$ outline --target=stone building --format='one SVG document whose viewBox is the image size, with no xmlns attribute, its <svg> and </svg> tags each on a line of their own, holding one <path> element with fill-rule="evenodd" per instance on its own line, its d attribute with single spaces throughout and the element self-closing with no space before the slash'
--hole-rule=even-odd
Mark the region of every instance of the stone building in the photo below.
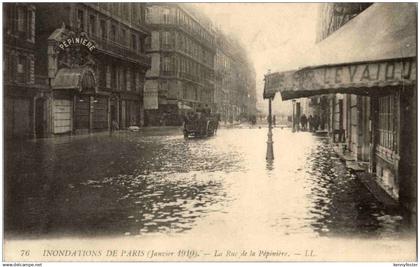
<svg viewBox="0 0 420 267">
<path fill-rule="evenodd" d="M 213 109 L 214 75 L 214 69 L 213 62 L 215 54 L 214 35 L 210 21 L 196 11 L 184 4 L 153 3 L 146 6 L 146 22 L 151 31 L 151 36 L 147 38 L 146 49 L 152 60 L 152 67 L 147 73 L 146 82 L 144 90 L 144 103 L 148 125 L 180 125 L 182 121 L 182 115 L 190 110 Z"/>
<path fill-rule="evenodd" d="M 144 116 L 142 100 L 145 73 L 150 66 L 150 58 L 145 54 L 144 45 L 144 40 L 150 33 L 144 25 L 144 4 L 138 3 L 35 3 L 36 11 L 35 75 L 43 78 L 49 89 L 37 102 L 37 111 L 44 120 L 40 127 L 39 136 L 47 136 L 53 134 L 73 134 L 107 130 L 111 127 L 111 121 L 116 121 L 121 129 L 134 125 L 139 126 L 143 125 Z"/>
<path fill-rule="evenodd" d="M 245 51 L 241 44 L 236 40 L 224 34 L 221 30 L 216 30 L 216 51 L 214 67 L 215 71 L 215 89 L 214 93 L 215 111 L 221 115 L 221 120 L 225 122 L 231 122 L 242 119 L 247 119 L 251 116 L 256 114 L 256 83 L 255 79 L 256 75 L 255 70 L 248 59 Z"/>
<path fill-rule="evenodd" d="M 37 41 L 35 28 L 36 12 L 35 4 L 17 3 L 5 3 L 3 6 L 3 41 L 4 45 L 3 56 L 3 83 L 4 105 L 4 133 L 6 138 L 29 138 L 35 136 L 41 132 L 44 118 L 39 110 L 40 108 L 37 100 L 43 96 L 48 89 L 47 84 L 42 82 L 39 76 L 35 76 L 35 42 Z"/>
</svg>

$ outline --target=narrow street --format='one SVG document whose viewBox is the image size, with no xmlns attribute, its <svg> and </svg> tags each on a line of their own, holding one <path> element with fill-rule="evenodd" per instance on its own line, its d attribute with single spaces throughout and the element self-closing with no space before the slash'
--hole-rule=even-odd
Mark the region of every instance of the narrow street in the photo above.
<svg viewBox="0 0 420 267">
<path fill-rule="evenodd" d="M 11 238 L 26 238 L 78 236 L 109 237 L 155 235 L 187 235 L 203 229 L 217 233 L 211 229 L 236 229 L 238 236 L 245 236 L 249 233 L 272 233 L 278 236 L 289 236 L 308 239 L 322 236 L 337 237 L 360 237 L 400 238 L 406 234 L 403 217 L 398 212 L 384 208 L 357 179 L 345 169 L 328 144 L 328 139 L 314 136 L 306 132 L 292 133 L 290 129 L 275 128 L 273 134 L 275 159 L 272 165 L 265 160 L 267 128 L 242 126 L 234 129 L 220 129 L 215 137 L 204 139 L 184 139 L 179 128 L 163 128 L 151 131 L 104 133 L 6 143 L 5 162 L 5 236 Z"/>
</svg>

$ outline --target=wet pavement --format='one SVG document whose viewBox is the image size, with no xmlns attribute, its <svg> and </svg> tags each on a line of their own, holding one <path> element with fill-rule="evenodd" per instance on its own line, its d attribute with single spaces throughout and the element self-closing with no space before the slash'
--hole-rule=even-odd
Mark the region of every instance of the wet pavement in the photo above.
<svg viewBox="0 0 420 267">
<path fill-rule="evenodd" d="M 388 209 L 381 205 L 353 175 L 347 171 L 329 146 L 326 138 L 316 137 L 308 133 L 291 133 L 290 129 L 273 129 L 275 161 L 268 164 L 265 159 L 267 129 L 245 127 L 241 129 L 220 129 L 215 137 L 204 139 L 184 139 L 179 129 L 138 132 L 101 133 L 90 135 L 7 143 L 5 157 L 5 238 L 35 238 L 73 236 L 127 236 L 192 234 L 196 232 L 235 228 L 240 234 L 270 232 L 281 236 L 312 237 L 326 236 L 337 237 L 378 237 L 397 238 L 406 234 L 404 219 L 397 211 Z"/>
</svg>

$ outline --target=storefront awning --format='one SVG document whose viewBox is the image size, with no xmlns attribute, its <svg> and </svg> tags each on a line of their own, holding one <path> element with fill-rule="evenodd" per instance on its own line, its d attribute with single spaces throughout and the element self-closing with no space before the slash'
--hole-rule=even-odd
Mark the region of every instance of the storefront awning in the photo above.
<svg viewBox="0 0 420 267">
<path fill-rule="evenodd" d="M 52 82 L 52 89 L 54 90 L 65 89 L 76 90 L 80 92 L 85 91 L 89 91 L 96 92 L 96 85 L 94 73 L 89 67 L 82 67 L 78 68 L 63 68 L 58 71 L 55 77 Z"/>
<path fill-rule="evenodd" d="M 264 98 L 273 98 L 276 92 L 280 92 L 283 100 L 310 96 L 328 93 L 349 93 L 365 95 L 375 91 L 394 86 L 409 85 L 414 84 L 416 80 L 416 41 L 417 11 L 415 3 L 376 3 L 350 21 L 330 36 L 315 46 L 306 57 L 306 67 L 284 72 L 278 72 L 266 75 L 265 79 Z"/>
</svg>

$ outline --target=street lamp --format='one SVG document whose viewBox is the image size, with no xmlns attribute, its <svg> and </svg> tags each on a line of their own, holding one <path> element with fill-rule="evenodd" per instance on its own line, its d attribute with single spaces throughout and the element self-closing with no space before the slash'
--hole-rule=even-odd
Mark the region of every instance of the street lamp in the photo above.
<svg viewBox="0 0 420 267">
<path fill-rule="evenodd" d="M 274 161 L 273 141 L 272 138 L 272 98 L 269 98 L 269 107 L 268 126 L 268 135 L 267 145 L 266 160 L 272 161 L 273 159 Z"/>
<path fill-rule="evenodd" d="M 268 124 L 268 137 L 267 144 L 266 159 L 267 161 L 271 161 L 274 160 L 273 142 L 272 137 L 272 100 L 274 97 L 275 96 L 270 96 L 268 105 L 269 103 L 268 109 L 269 107 Z M 268 75 L 270 74 L 271 70 L 268 70 Z"/>
</svg>

